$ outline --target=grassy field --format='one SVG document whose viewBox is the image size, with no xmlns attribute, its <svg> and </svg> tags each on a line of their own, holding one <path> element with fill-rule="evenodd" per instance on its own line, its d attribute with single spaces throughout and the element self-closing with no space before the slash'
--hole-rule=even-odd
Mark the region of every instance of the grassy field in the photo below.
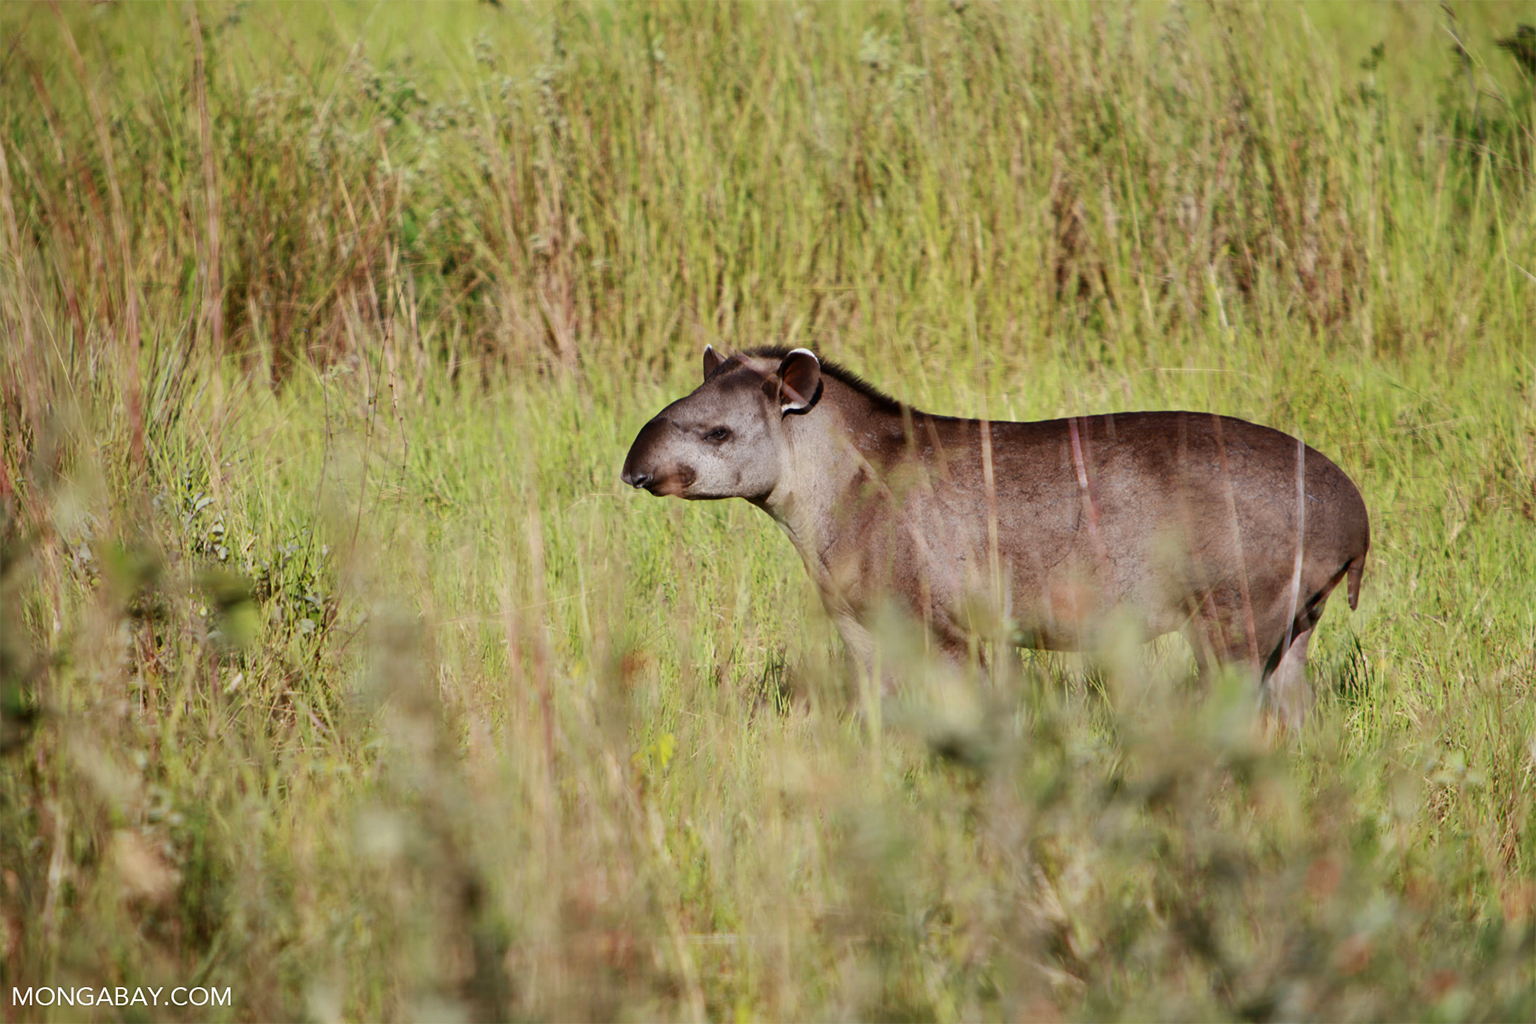
<svg viewBox="0 0 1536 1024">
<path fill-rule="evenodd" d="M 1536 56 L 1517 52 L 1526 4 L 1123 5 L 528 5 L 0 4 L 0 686 L 0 1017 L 7 1019 L 1274 1019 L 1531 1020 L 1536 1001 Z M 1374 533 L 1359 611 L 1333 600 L 1312 649 L 1319 710 L 1302 736 L 1272 747 L 1255 728 L 1252 695 L 1229 681 L 1194 695 L 1182 640 L 1085 659 L 1023 652 L 985 681 L 922 671 L 884 708 L 862 699 L 797 557 L 769 519 L 743 502 L 683 504 L 620 491 L 619 464 L 638 426 L 694 384 L 703 345 L 811 344 L 920 408 L 1015 419 L 1143 408 L 1214 409 L 1300 434 L 1360 483 Z M 16 988 L 227 987 L 227 1007 L 17 1006 Z"/>
</svg>

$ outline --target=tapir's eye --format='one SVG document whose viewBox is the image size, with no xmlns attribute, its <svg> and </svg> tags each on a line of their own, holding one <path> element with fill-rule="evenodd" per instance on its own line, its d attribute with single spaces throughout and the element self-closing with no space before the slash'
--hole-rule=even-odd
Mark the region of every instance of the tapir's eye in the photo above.
<svg viewBox="0 0 1536 1024">
<path fill-rule="evenodd" d="M 704 435 L 705 440 L 716 443 L 722 443 L 730 439 L 732 435 L 731 429 L 722 426 L 713 429 Z"/>
</svg>

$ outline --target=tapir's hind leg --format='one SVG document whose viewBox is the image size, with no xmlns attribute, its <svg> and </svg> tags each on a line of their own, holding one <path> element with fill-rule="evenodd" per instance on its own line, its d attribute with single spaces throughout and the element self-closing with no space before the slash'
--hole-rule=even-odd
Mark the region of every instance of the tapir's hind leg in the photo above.
<svg viewBox="0 0 1536 1024">
<path fill-rule="evenodd" d="M 1348 570 L 1347 566 L 1337 572 L 1324 586 L 1312 595 L 1268 660 L 1261 688 L 1261 706 L 1265 714 L 1287 730 L 1299 731 L 1314 703 L 1314 695 L 1306 668 L 1309 641 L 1329 596 Z"/>
<path fill-rule="evenodd" d="M 1262 686 L 1262 707 L 1266 714 L 1290 731 L 1299 731 L 1311 709 L 1313 702 L 1313 692 L 1306 668 L 1307 650 L 1313 629 L 1309 626 L 1294 636 L 1288 647 L 1281 655 L 1278 663 Z"/>
</svg>

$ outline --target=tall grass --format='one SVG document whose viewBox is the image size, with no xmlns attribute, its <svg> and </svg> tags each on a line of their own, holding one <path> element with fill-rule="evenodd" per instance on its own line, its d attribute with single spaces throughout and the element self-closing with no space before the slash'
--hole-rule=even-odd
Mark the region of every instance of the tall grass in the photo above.
<svg viewBox="0 0 1536 1024">
<path fill-rule="evenodd" d="M 1520 6 L 601 5 L 0 5 L 0 413 L 3 417 L 0 823 L 1 991 L 7 1019 L 132 1016 L 133 1010 L 15 1007 L 13 986 L 230 986 L 229 1018 L 1531 1018 L 1536 1003 L 1536 111 L 1529 72 L 1495 41 L 1515 38 Z M 1148 407 L 1217 409 L 1299 433 L 1360 481 L 1374 524 L 1361 611 L 1334 602 L 1313 649 L 1320 710 L 1306 734 L 1277 749 L 1255 736 L 1251 694 L 1225 683 L 1194 697 L 1179 643 L 1082 658 L 1021 654 L 990 684 L 933 668 L 884 708 L 863 708 L 791 549 L 743 502 L 684 506 L 618 493 L 617 467 L 637 425 L 693 384 L 702 345 L 813 344 L 926 409 L 1014 418 Z"/>
</svg>

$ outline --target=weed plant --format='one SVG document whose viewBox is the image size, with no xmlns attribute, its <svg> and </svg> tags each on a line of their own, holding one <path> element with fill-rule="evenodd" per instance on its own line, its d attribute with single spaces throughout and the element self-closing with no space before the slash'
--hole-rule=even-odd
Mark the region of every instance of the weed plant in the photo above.
<svg viewBox="0 0 1536 1024">
<path fill-rule="evenodd" d="M 36 4 L 0 5 L 0 616 L 0 997 L 6 1019 L 1318 1019 L 1531 1020 L 1536 1007 L 1536 111 L 1521 4 L 1357 5 Z M 638 425 L 693 384 L 702 345 L 812 344 L 923 409 L 1015 419 L 1140 408 L 1210 409 L 1299 433 L 1361 483 L 1374 523 L 1360 611 L 1334 600 L 1313 647 L 1319 709 L 1305 733 L 1275 746 L 1255 728 L 1253 694 L 1230 679 L 1193 694 L 1182 642 L 1074 656 L 1003 654 L 989 680 L 928 667 L 882 708 L 862 698 L 788 543 L 746 503 L 664 503 L 620 490 L 618 466 Z M 15 1006 L 15 988 L 228 986 L 223 1009 Z M 922 652 L 893 629 L 888 656 L 922 668 Z"/>
</svg>

